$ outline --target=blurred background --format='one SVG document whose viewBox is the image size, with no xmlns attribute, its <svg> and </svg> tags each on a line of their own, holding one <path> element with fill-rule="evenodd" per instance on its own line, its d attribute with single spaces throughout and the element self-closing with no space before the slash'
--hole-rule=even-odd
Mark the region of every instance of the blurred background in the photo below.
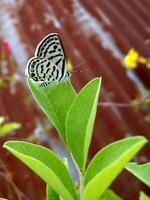
<svg viewBox="0 0 150 200">
<path fill-rule="evenodd" d="M 24 74 L 26 64 L 29 58 L 33 56 L 37 45 L 43 37 L 50 33 L 57 32 L 61 37 L 67 57 L 74 67 L 78 65 L 78 69 L 83 71 L 80 73 L 73 73 L 71 79 L 73 85 L 77 92 L 89 81 L 95 77 L 103 76 L 100 98 L 100 102 L 97 109 L 97 114 L 89 157 L 90 160 L 98 150 L 109 143 L 122 138 L 140 134 L 145 136 L 150 140 L 150 119 L 149 115 L 150 111 L 149 95 L 150 83 L 150 71 L 149 66 L 141 63 L 137 64 L 134 70 L 124 66 L 124 58 L 130 49 L 134 48 L 142 57 L 146 58 L 150 57 L 150 0 L 128 0 L 124 1 L 120 0 L 34 0 L 0 0 L 0 197 L 5 197 L 11 200 L 45 200 L 45 184 L 29 169 L 2 148 L 3 143 L 7 140 L 14 139 L 25 140 L 47 146 L 52 149 L 63 158 L 67 153 L 64 148 L 62 143 L 59 139 L 55 130 L 45 116 L 38 107 L 31 95 L 26 82 Z M 112 185 L 112 189 L 126 200 L 137 199 L 141 189 L 150 195 L 150 190 L 125 170 Z M 150 145 L 147 145 L 134 160 L 143 163 L 150 161 Z M 76 177 L 73 166 L 72 168 L 73 177 Z"/>
</svg>

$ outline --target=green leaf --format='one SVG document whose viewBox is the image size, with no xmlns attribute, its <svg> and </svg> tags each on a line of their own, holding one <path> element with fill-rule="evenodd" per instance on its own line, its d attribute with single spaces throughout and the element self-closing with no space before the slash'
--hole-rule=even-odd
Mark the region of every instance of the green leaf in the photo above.
<svg viewBox="0 0 150 200">
<path fill-rule="evenodd" d="M 104 194 L 103 194 L 101 199 L 99 200 L 123 200 L 123 199 L 119 197 L 116 193 L 109 189 L 107 190 L 106 190 Z"/>
<path fill-rule="evenodd" d="M 84 192 L 84 200 L 88 200 L 90 199 L 95 200 L 99 200 L 99 199 L 104 192 L 111 184 L 114 180 L 119 174 L 127 163 L 144 145 L 147 141 L 144 137 L 140 136 L 135 136 L 137 137 L 132 137 L 120 140 L 109 145 L 104 148 L 99 152 L 94 157 L 85 173 L 85 178 L 84 183 L 85 187 Z"/>
<path fill-rule="evenodd" d="M 0 198 L 0 200 L 6 200 L 8 199 L 2 198 Z"/>
<path fill-rule="evenodd" d="M 0 129 L 0 136 L 4 136 L 11 132 L 12 131 L 19 129 L 21 126 L 21 124 L 19 123 L 14 122 L 12 123 L 7 123 L 1 126 Z"/>
<path fill-rule="evenodd" d="M 99 97 L 99 92 L 100 88 L 101 80 L 100 78 L 96 78 L 87 84 L 80 92 L 72 104 L 68 112 L 66 119 L 66 128 L 67 142 L 69 146 L 69 148 L 72 154 L 74 159 L 78 165 L 83 172 L 86 164 L 89 146 L 90 145 L 94 122 L 96 113 L 98 97 Z"/>
<path fill-rule="evenodd" d="M 36 173 L 57 193 L 64 199 L 62 200 L 76 200 L 76 193 L 74 185 L 71 177 L 63 162 L 51 151 L 44 147 L 37 145 L 25 142 L 15 141 L 9 141 L 4 144 L 5 148 L 18 158 Z"/>
<path fill-rule="evenodd" d="M 138 199 L 143 200 L 150 200 L 150 196 L 149 198 L 144 192 L 140 192 L 140 198 Z"/>
<path fill-rule="evenodd" d="M 145 164 L 139 165 L 136 163 L 131 162 L 133 163 L 128 163 L 126 167 L 126 169 L 134 175 L 140 180 L 148 186 L 150 187 L 150 162 Z"/>
<path fill-rule="evenodd" d="M 47 183 L 46 190 L 46 200 L 60 200 L 59 196 L 51 187 L 51 185 L 50 187 Z"/>
<path fill-rule="evenodd" d="M 68 81 L 64 83 L 54 84 L 50 84 L 46 87 L 38 87 L 40 86 L 32 81 L 33 80 L 28 79 L 28 84 L 33 95 L 35 99 L 40 106 L 51 122 L 57 130 L 66 145 L 65 125 L 66 116 L 71 104 L 73 104 L 72 103 L 76 96 L 75 92 L 69 81 Z"/>
</svg>

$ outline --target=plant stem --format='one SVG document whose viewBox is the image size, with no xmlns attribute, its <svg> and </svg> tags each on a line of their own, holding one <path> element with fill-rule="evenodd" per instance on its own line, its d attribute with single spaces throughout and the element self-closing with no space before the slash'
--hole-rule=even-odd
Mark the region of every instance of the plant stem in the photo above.
<svg viewBox="0 0 150 200">
<path fill-rule="evenodd" d="M 84 175 L 83 177 L 84 172 L 80 171 L 80 170 L 72 154 L 70 153 L 72 159 L 78 173 L 79 179 L 79 200 L 83 200 L 83 196 L 84 182 Z"/>
<path fill-rule="evenodd" d="M 79 177 L 80 191 L 80 200 L 83 200 L 83 192 L 84 184 L 84 180 L 83 176 L 81 172 L 79 172 Z"/>
</svg>

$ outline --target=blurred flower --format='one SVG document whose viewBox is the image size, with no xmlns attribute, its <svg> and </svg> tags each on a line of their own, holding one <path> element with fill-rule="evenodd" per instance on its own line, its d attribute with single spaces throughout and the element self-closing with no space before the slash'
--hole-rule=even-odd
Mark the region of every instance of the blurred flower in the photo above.
<svg viewBox="0 0 150 200">
<path fill-rule="evenodd" d="M 10 46 L 8 42 L 4 41 L 3 44 L 5 51 L 7 56 L 10 57 L 11 53 L 11 51 Z"/>
<path fill-rule="evenodd" d="M 67 69 L 70 73 L 73 69 L 73 64 L 69 58 L 67 61 Z"/>
<path fill-rule="evenodd" d="M 0 89 L 4 87 L 5 87 L 5 83 L 3 79 L 1 77 L 0 80 Z"/>
<path fill-rule="evenodd" d="M 149 67 L 150 69 L 150 58 L 147 58 L 146 61 L 148 69 Z"/>
<path fill-rule="evenodd" d="M 146 42 L 144 43 L 149 45 L 150 43 L 150 39 L 146 39 L 145 41 Z"/>
<path fill-rule="evenodd" d="M 133 69 L 135 69 L 137 66 L 139 54 L 136 50 L 132 49 L 130 49 L 126 56 L 125 55 L 124 61 L 126 68 Z"/>
<path fill-rule="evenodd" d="M 150 114 L 149 114 L 145 116 L 144 119 L 146 122 L 150 123 Z"/>
<path fill-rule="evenodd" d="M 0 116 L 0 126 L 3 122 L 4 124 L 5 118 L 2 116 Z"/>
<path fill-rule="evenodd" d="M 143 64 L 147 64 L 147 59 L 140 55 L 139 52 L 138 52 L 134 49 L 130 49 L 128 53 L 127 54 L 124 59 L 124 63 L 126 67 L 126 68 L 131 69 L 136 69 L 139 63 Z"/>
</svg>

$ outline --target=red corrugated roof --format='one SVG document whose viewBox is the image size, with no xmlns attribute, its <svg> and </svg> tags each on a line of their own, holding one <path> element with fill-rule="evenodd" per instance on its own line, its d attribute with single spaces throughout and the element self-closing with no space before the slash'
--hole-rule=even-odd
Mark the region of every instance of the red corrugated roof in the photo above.
<svg viewBox="0 0 150 200">
<path fill-rule="evenodd" d="M 68 58 L 70 58 L 75 66 L 82 63 L 80 67 L 83 73 L 73 73 L 72 80 L 74 86 L 78 90 L 86 83 L 93 78 L 99 76 L 103 78 L 100 100 L 104 102 L 115 102 L 128 103 L 133 99 L 139 96 L 140 92 L 140 85 L 150 88 L 150 70 L 142 67 L 133 72 L 127 72 L 122 63 L 125 53 L 132 47 L 138 50 L 143 56 L 149 56 L 150 46 L 145 44 L 145 40 L 150 37 L 150 28 L 149 24 L 150 18 L 150 0 L 139 1 L 135 0 L 128 0 L 124 1 L 118 0 L 113 1 L 109 0 L 95 0 L 91 1 L 87 0 L 58 0 L 54 1 L 50 0 L 32 0 L 21 1 L 17 6 L 17 1 L 13 4 L 10 3 L 6 5 L 5 0 L 2 6 L 3 10 L 3 16 L 1 16 L 2 23 L 2 33 L 4 38 L 11 42 L 17 36 L 21 42 L 20 46 L 26 54 L 21 56 L 28 57 L 33 55 L 36 46 L 41 39 L 47 34 L 54 32 L 60 33 Z M 119 108 L 112 106 L 110 107 L 98 107 L 97 117 L 94 130 L 94 134 L 91 152 L 92 154 L 105 145 L 115 140 L 131 135 L 142 134 L 150 139 L 150 125 L 144 121 L 145 112 L 141 111 L 136 111 L 132 108 Z M 138 192 L 143 187 L 139 182 L 135 182 L 129 175 L 122 175 L 114 187 L 118 190 L 118 184 L 120 194 L 126 199 L 133 199 L 133 195 L 137 198 Z M 149 160 L 149 147 L 142 154 L 145 160 Z M 9 29 L 10 24 L 7 20 L 11 21 L 13 19 L 12 23 L 16 33 Z M 13 45 L 15 42 L 11 44 L 14 54 L 16 54 L 18 46 Z M 6 20 L 6 14 L 11 13 L 11 18 Z M 24 58 L 24 66 L 20 66 L 23 72 L 26 64 Z M 10 32 L 8 35 L 6 32 L 7 26 Z M 138 79 L 139 84 L 132 79 Z M 127 179 L 130 179 L 130 183 L 127 183 Z M 131 184 L 134 187 L 127 187 Z"/>
</svg>

